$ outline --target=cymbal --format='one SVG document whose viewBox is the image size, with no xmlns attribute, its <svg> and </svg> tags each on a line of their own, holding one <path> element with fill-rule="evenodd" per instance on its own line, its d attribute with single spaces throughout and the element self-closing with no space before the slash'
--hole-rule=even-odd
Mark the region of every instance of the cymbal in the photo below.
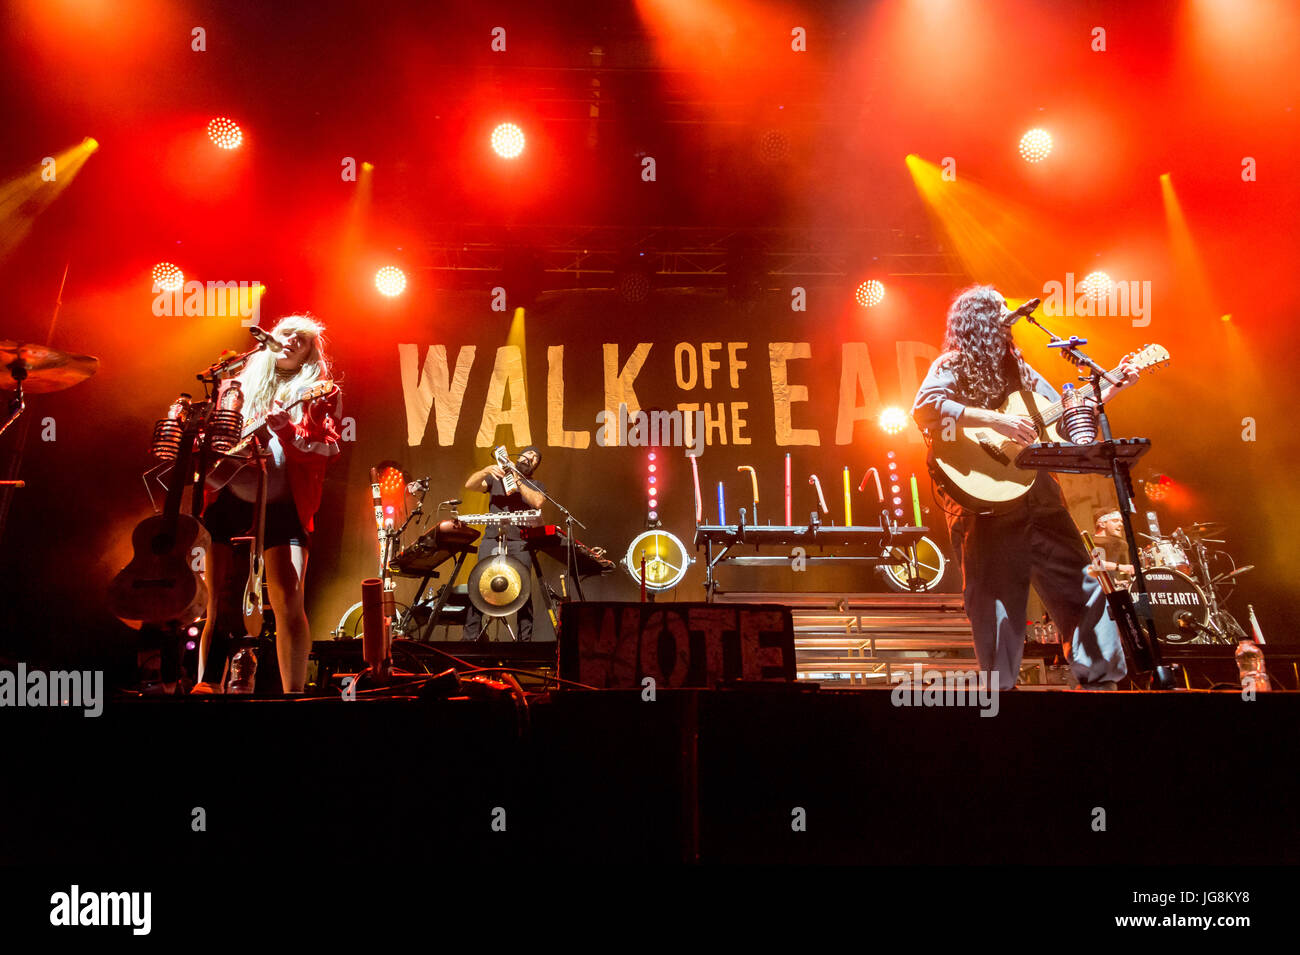
<svg viewBox="0 0 1300 955">
<path fill-rule="evenodd" d="M 95 357 L 65 352 L 43 345 L 32 343 L 20 344 L 11 340 L 0 341 L 0 389 L 13 390 L 16 384 L 12 366 L 17 362 L 26 369 L 27 374 L 22 383 L 23 391 L 34 394 L 59 391 L 73 386 L 93 376 L 99 368 L 99 360 Z"/>
<path fill-rule="evenodd" d="M 1218 521 L 1212 521 L 1208 522 L 1201 522 L 1195 523 L 1184 529 L 1184 533 L 1191 536 L 1206 537 L 1213 535 L 1222 533 L 1227 527 L 1225 523 Z"/>
</svg>

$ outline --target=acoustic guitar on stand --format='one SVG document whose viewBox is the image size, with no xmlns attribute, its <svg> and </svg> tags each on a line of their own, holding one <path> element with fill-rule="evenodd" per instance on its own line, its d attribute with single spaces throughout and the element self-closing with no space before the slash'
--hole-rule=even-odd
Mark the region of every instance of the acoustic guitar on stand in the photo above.
<svg viewBox="0 0 1300 955">
<path fill-rule="evenodd" d="M 955 501 L 973 510 L 997 512 L 1012 507 L 1029 491 L 1039 471 L 1019 468 L 1014 462 L 1022 446 L 988 426 L 959 427 L 952 440 L 934 440 L 930 448 L 929 465 L 932 474 Z M 1064 410 L 1060 399 L 1054 401 L 1034 391 L 1014 391 L 997 411 L 1005 414 L 1027 417 L 1033 421 L 1041 442 L 1063 442 L 1068 441 L 1057 428 Z M 1125 360 L 1138 371 L 1143 372 L 1168 364 L 1170 353 L 1159 344 L 1147 344 Z M 1088 401 L 1096 398 L 1090 381 L 1076 389 Z M 1109 373 L 1122 378 L 1118 368 Z"/>
</svg>

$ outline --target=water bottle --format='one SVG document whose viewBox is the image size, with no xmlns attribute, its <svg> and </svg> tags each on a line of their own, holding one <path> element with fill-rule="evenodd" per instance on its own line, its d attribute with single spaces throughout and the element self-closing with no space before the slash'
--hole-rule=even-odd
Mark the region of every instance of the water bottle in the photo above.
<svg viewBox="0 0 1300 955">
<path fill-rule="evenodd" d="M 1270 691 L 1271 687 L 1265 669 L 1264 656 L 1258 645 L 1253 640 L 1241 640 L 1235 652 L 1235 657 L 1243 689 L 1252 683 L 1255 691 Z"/>
<path fill-rule="evenodd" d="M 252 695 L 255 688 L 255 677 L 257 666 L 256 656 L 251 648 L 242 648 L 233 656 L 230 667 L 230 679 L 226 690 L 227 694 L 240 695 Z"/>
<path fill-rule="evenodd" d="M 1067 383 L 1062 388 L 1062 429 L 1069 442 L 1078 445 L 1092 444 L 1096 439 L 1097 423 L 1094 404 L 1071 384 Z"/>
</svg>

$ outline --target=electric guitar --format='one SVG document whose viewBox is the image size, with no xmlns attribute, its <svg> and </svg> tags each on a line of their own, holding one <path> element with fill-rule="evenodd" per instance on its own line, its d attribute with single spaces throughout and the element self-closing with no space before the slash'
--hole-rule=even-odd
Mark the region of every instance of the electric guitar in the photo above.
<svg viewBox="0 0 1300 955">
<path fill-rule="evenodd" d="M 972 510 L 997 512 L 1014 506 L 1028 491 L 1039 474 L 1036 470 L 1018 468 L 1014 461 L 1022 446 L 988 426 L 959 427 L 951 440 L 943 440 L 941 432 L 931 444 L 928 462 L 932 474 L 954 500 Z M 1028 417 L 1033 421 L 1041 442 L 1067 442 L 1057 427 L 1064 411 L 1061 400 L 1053 401 L 1035 392 L 1020 390 L 1011 394 L 998 411 L 1005 414 Z M 1169 351 L 1157 344 L 1148 344 L 1126 359 L 1141 373 L 1170 362 Z M 1096 399 L 1090 382 L 1076 389 L 1085 399 Z"/>
<path fill-rule="evenodd" d="M 244 469 L 253 463 L 253 456 L 246 453 L 253 438 L 266 424 L 267 419 L 273 411 L 269 411 L 261 415 L 245 420 L 239 439 L 209 471 L 206 482 L 209 489 L 217 492 L 228 484 Z M 303 403 L 334 394 L 338 389 L 332 380 L 322 380 L 304 391 L 292 401 L 274 410 L 287 411 Z"/>
</svg>

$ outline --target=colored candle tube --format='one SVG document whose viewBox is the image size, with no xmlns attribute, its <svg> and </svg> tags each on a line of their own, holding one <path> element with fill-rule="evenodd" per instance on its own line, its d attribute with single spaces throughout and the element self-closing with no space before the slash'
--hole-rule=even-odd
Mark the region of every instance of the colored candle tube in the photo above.
<svg viewBox="0 0 1300 955">
<path fill-rule="evenodd" d="M 717 486 L 718 518 L 718 522 L 721 527 L 726 525 L 725 513 L 724 482 L 719 481 Z"/>
<path fill-rule="evenodd" d="M 695 518 L 697 526 L 703 522 L 703 506 L 698 465 L 698 458 L 693 455 L 690 457 L 693 474 L 695 501 Z"/>
<path fill-rule="evenodd" d="M 919 527 L 922 526 L 922 518 L 917 479 L 913 473 L 910 479 L 915 526 Z"/>
<path fill-rule="evenodd" d="M 791 457 L 788 452 L 785 456 L 785 524 L 788 527 L 792 525 L 792 496 L 791 473 Z"/>
<path fill-rule="evenodd" d="M 852 526 L 851 493 L 851 486 L 849 469 L 846 465 L 843 469 L 843 489 L 845 512 L 845 522 L 846 526 Z"/>
</svg>

